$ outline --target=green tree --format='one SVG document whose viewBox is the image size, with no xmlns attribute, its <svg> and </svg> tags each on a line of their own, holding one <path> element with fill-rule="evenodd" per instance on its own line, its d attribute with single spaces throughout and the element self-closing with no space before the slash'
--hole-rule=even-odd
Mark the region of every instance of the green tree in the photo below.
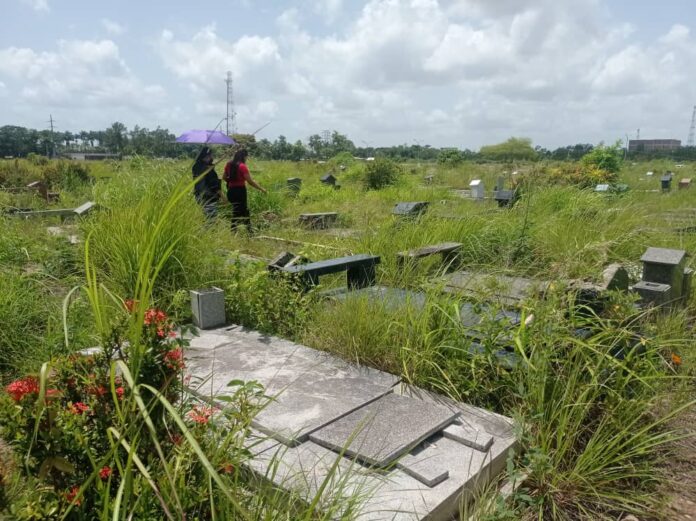
<svg viewBox="0 0 696 521">
<path fill-rule="evenodd" d="M 119 122 L 115 122 L 104 132 L 103 141 L 100 138 L 100 143 L 112 152 L 117 153 L 121 153 L 124 149 L 127 143 L 127 129 L 125 125 Z"/>
<path fill-rule="evenodd" d="M 536 160 L 538 157 L 537 153 L 532 146 L 530 138 L 521 138 L 511 137 L 505 142 L 494 145 L 490 145 L 481 147 L 480 152 L 481 157 L 485 159 L 496 161 L 525 160 Z"/>
<path fill-rule="evenodd" d="M 618 173 L 622 165 L 623 159 L 623 150 L 621 141 L 620 140 L 611 146 L 607 146 L 602 143 L 583 156 L 581 160 L 582 164 L 587 167 L 595 167 L 612 174 Z"/>
</svg>

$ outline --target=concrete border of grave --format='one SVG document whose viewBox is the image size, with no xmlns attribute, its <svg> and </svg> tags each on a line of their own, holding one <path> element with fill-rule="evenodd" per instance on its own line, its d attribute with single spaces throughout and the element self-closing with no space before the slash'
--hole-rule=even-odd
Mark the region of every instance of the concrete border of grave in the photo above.
<svg viewBox="0 0 696 521">
<path fill-rule="evenodd" d="M 318 212 L 316 213 L 307 213 L 299 215 L 299 224 L 312 229 L 326 229 L 336 224 L 338 217 L 338 212 Z"/>
<path fill-rule="evenodd" d="M 191 300 L 191 306 L 194 325 L 202 329 L 212 329 L 226 325 L 225 302 L 225 297 L 224 290 L 216 287 L 190 290 Z"/>
</svg>

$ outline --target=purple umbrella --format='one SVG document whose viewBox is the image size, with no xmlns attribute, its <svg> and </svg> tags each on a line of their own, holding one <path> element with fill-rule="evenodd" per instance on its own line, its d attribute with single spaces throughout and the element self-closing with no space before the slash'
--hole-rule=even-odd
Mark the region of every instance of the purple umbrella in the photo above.
<svg viewBox="0 0 696 521">
<path fill-rule="evenodd" d="M 220 131 L 200 130 L 192 130 L 185 132 L 174 141 L 181 143 L 210 144 L 230 145 L 237 144 L 234 140 Z"/>
</svg>

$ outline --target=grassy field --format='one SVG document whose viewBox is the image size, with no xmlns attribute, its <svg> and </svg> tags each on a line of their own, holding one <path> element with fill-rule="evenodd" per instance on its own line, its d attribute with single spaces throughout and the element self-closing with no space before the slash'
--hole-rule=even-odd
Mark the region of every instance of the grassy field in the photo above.
<svg viewBox="0 0 696 521">
<path fill-rule="evenodd" d="M 190 320 L 188 289 L 214 284 L 226 289 L 228 319 L 397 374 L 410 382 L 518 419 L 523 452 L 508 464 L 507 477 L 528 476 L 520 489 L 504 502 L 491 491 L 482 493 L 475 515 L 488 520 L 541 519 L 618 519 L 630 512 L 642 519 L 666 518 L 674 487 L 668 486 L 669 467 L 691 405 L 696 354 L 692 324 L 695 299 L 670 313 L 638 310 L 631 295 L 616 294 L 598 315 L 581 307 L 562 288 L 569 279 L 599 280 L 603 268 L 614 261 L 624 264 L 635 281 L 640 277 L 640 257 L 648 245 L 696 251 L 696 234 L 675 232 L 669 213 L 694 208 L 694 190 L 676 190 L 680 177 L 696 177 L 696 164 L 679 168 L 667 161 L 624 164 L 618 180 L 631 188 L 622 194 L 603 194 L 575 186 L 550 183 L 544 174 L 555 164 L 464 164 L 449 169 L 432 163 L 403 164 L 396 183 L 378 190 L 364 189 L 364 164 L 356 162 L 342 170 L 332 163 L 249 162 L 253 177 L 270 192 L 266 195 L 250 190 L 254 235 L 230 231 L 228 204 L 215 222 L 207 222 L 190 194 L 190 164 L 137 158 L 121 162 L 89 164 L 89 180 L 63 169 L 53 181 L 61 201 L 51 206 L 71 208 L 89 199 L 98 202 L 99 210 L 64 227 L 65 235 L 50 235 L 46 227 L 60 225 L 58 219 L 22 220 L 4 216 L 0 236 L 0 368 L 5 384 L 26 373 L 41 375 L 42 363 L 103 342 L 117 313 L 110 302 L 133 298 L 164 310 L 179 324 Z M 127 512 L 157 513 L 162 495 L 180 511 L 224 518 L 242 513 L 250 519 L 326 519 L 340 511 L 349 519 L 354 505 L 309 506 L 277 494 L 245 475 L 225 476 L 215 466 L 233 454 L 236 466 L 245 458 L 235 435 L 247 428 L 252 409 L 229 430 L 182 428 L 189 444 L 159 455 L 146 472 L 136 464 L 123 463 L 122 475 L 134 474 L 125 490 L 100 490 L 102 518 L 119 519 Z M 559 289 L 543 300 L 523 301 L 521 312 L 536 319 L 513 330 L 512 342 L 522 362 L 511 370 L 501 367 L 492 354 L 498 338 L 506 333 L 504 325 L 491 319 L 484 322 L 486 352 L 472 357 L 468 350 L 471 342 L 458 315 L 458 299 L 441 291 L 442 264 L 433 256 L 402 270 L 396 263 L 396 252 L 447 240 L 464 244 L 459 260 L 461 269 L 555 280 Z M 360 297 L 328 302 L 269 276 L 264 263 L 284 249 L 316 261 L 353 253 L 379 254 L 378 284 L 425 292 L 426 305 L 388 306 Z M 490 191 L 500 175 L 512 182 L 515 171 L 523 194 L 513 209 L 499 209 L 493 200 L 473 201 L 455 193 L 479 177 Z M 22 505 L 26 514 L 33 500 L 23 489 L 38 478 L 19 464 L 6 480 L 1 506 Z M 44 176 L 45 165 L 8 161 L 0 164 L 4 186 L 20 186 Z M 297 224 L 300 213 L 338 211 L 338 225 L 330 230 L 307 230 Z M 49 205 L 31 192 L 0 192 L 0 208 L 45 208 Z M 391 215 L 392 206 L 401 201 L 427 201 L 430 209 L 418 220 L 400 220 Z M 671 193 L 660 193 L 659 177 L 667 169 L 677 173 Z M 342 188 L 322 186 L 318 178 L 332 168 Z M 288 191 L 285 180 L 294 176 L 304 180 L 299 194 Z M 344 285 L 343 277 L 323 277 L 321 290 Z M 574 331 L 589 326 L 593 334 L 581 340 Z M 140 332 L 131 324 L 129 340 L 141 342 Z M 130 413 L 145 421 L 136 400 Z M 201 491 L 202 500 L 187 496 L 187 489 Z M 82 238 L 77 246 L 67 242 L 69 233 Z M 239 394 L 238 405 L 248 399 L 248 388 Z M 67 518 L 82 519 L 72 510 Z M 129 423 L 124 412 L 119 424 Z M 477 306 L 491 296 L 481 295 Z"/>
</svg>

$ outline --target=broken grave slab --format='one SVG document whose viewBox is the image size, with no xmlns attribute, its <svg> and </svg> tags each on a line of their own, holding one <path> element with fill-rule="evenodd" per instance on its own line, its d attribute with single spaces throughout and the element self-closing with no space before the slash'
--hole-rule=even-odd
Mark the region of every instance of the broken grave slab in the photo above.
<svg viewBox="0 0 696 521">
<path fill-rule="evenodd" d="M 197 395 L 214 401 L 217 396 L 233 394 L 236 389 L 227 386 L 230 381 L 255 381 L 263 385 L 269 398 L 252 423 L 255 428 L 286 444 L 294 444 L 306 440 L 311 432 L 387 394 L 398 381 L 397 377 L 374 369 L 353 365 L 331 355 L 275 337 L 233 326 L 204 333 L 192 341 L 191 348 L 187 350 L 187 373 L 201 384 L 190 390 Z"/>
<path fill-rule="evenodd" d="M 348 456 L 352 456 L 369 465 L 384 467 L 431 435 L 440 431 L 457 417 L 458 413 L 434 404 L 428 404 L 403 396 L 389 394 L 314 432 L 309 436 L 311 441 L 338 452 L 344 451 Z"/>
</svg>

